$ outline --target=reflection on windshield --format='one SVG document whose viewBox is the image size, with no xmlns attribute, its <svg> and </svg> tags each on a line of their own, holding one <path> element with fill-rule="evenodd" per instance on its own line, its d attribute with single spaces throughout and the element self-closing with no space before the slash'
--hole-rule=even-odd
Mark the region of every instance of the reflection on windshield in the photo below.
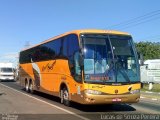
<svg viewBox="0 0 160 120">
<path fill-rule="evenodd" d="M 106 48 L 106 44 L 104 39 L 100 39 L 97 43 L 96 39 L 88 39 L 87 43 L 86 41 L 85 52 L 85 56 L 84 63 L 86 64 L 85 68 L 86 74 L 93 74 L 104 73 L 106 69 L 106 50 L 107 52 Z M 88 43 L 90 44 L 87 44 Z"/>
<path fill-rule="evenodd" d="M 119 82 L 134 82 L 139 81 L 138 74 L 137 62 L 135 58 L 135 54 L 133 50 L 132 42 L 131 37 L 127 36 L 123 36 L 109 35 L 111 36 L 105 35 L 87 35 L 83 37 L 84 51 L 84 65 L 85 81 L 90 82 L 112 82 L 110 83 Z"/>
<path fill-rule="evenodd" d="M 130 37 L 128 36 L 120 36 L 110 35 L 110 40 L 112 45 L 114 56 L 115 62 L 116 60 L 115 65 L 115 71 L 117 75 L 117 82 L 131 82 L 138 81 L 139 79 L 137 73 L 138 73 L 137 70 L 138 72 L 137 66 L 137 62 L 135 56 L 135 54 L 133 50 L 132 41 Z"/>
</svg>

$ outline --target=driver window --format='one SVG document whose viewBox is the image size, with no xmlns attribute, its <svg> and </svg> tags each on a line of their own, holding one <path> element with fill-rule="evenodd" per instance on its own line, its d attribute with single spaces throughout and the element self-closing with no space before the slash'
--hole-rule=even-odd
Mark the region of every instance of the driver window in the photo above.
<svg viewBox="0 0 160 120">
<path fill-rule="evenodd" d="M 74 55 L 74 68 L 75 72 L 74 77 L 76 81 L 81 82 L 82 80 L 81 76 L 81 72 L 80 59 L 80 54 L 78 50 Z"/>
<path fill-rule="evenodd" d="M 80 60 L 79 56 L 79 52 L 76 52 L 74 56 L 75 68 L 75 74 L 77 75 L 81 75 L 81 71 L 80 73 L 81 69 L 80 71 L 79 58 Z"/>
</svg>

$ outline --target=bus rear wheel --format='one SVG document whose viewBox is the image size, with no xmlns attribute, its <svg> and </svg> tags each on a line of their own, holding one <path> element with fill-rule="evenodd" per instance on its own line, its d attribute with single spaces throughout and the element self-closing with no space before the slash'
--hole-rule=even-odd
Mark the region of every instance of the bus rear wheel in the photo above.
<svg viewBox="0 0 160 120">
<path fill-rule="evenodd" d="M 69 93 L 67 89 L 68 88 L 63 88 L 60 93 L 61 93 L 61 103 L 67 106 L 70 106 Z"/>
<path fill-rule="evenodd" d="M 27 80 L 25 83 L 25 91 L 28 92 L 29 92 L 29 84 Z"/>
<path fill-rule="evenodd" d="M 30 93 L 32 93 L 33 95 L 34 91 L 33 84 L 31 80 L 29 84 L 29 89 Z"/>
</svg>

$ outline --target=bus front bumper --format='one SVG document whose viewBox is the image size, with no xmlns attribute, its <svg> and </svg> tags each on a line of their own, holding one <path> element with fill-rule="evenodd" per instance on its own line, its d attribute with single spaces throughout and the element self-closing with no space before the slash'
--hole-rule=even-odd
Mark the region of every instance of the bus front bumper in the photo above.
<svg viewBox="0 0 160 120">
<path fill-rule="evenodd" d="M 101 95 L 85 94 L 84 97 L 84 104 L 110 104 L 125 103 L 135 103 L 139 102 L 140 97 L 140 93 L 136 93 L 138 94 L 125 94 L 117 95 L 119 94 L 115 95 Z"/>
</svg>

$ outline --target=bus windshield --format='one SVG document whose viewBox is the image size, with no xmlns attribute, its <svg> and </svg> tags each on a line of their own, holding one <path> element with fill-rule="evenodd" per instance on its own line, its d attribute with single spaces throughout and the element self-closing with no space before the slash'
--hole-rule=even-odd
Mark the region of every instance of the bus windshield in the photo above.
<svg viewBox="0 0 160 120">
<path fill-rule="evenodd" d="M 94 83 L 121 83 L 125 83 L 138 82 L 140 81 L 139 74 L 139 66 L 134 46 L 132 40 L 131 36 L 123 35 L 109 35 L 89 34 L 84 34 L 86 35 L 82 35 L 83 50 L 84 58 L 84 74 L 85 82 Z"/>
</svg>

